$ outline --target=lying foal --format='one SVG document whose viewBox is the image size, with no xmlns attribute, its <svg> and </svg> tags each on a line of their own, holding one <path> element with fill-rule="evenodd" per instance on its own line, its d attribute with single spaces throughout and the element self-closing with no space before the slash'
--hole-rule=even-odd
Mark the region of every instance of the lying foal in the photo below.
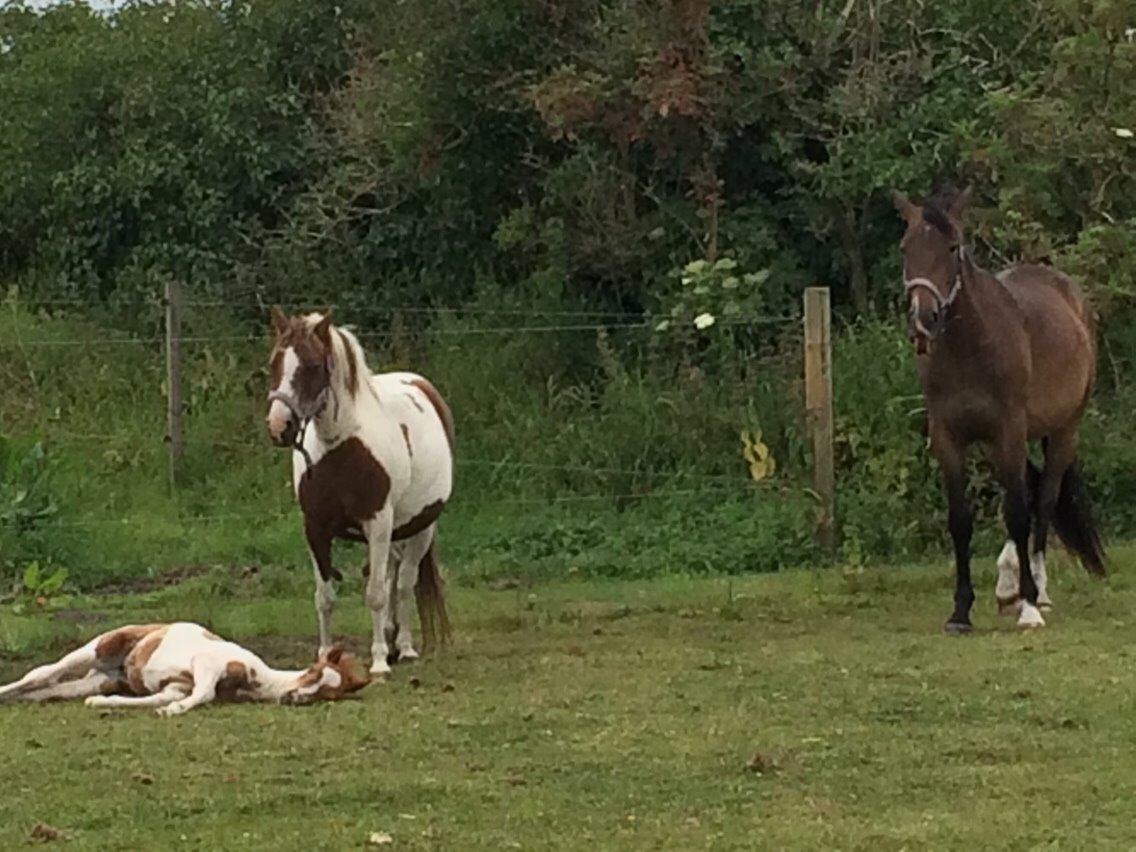
<svg viewBox="0 0 1136 852">
<path fill-rule="evenodd" d="M 175 716 L 214 699 L 230 701 L 274 701 L 283 704 L 302 704 L 339 699 L 366 686 L 370 678 L 355 676 L 351 657 L 335 646 L 304 671 L 277 671 L 268 666 L 251 651 L 219 637 L 199 625 L 190 623 L 126 626 L 101 634 L 55 663 L 36 668 L 20 680 L 0 687 L 0 702 L 11 700 L 37 701 L 85 698 L 88 707 L 156 708 L 158 715 Z"/>
</svg>

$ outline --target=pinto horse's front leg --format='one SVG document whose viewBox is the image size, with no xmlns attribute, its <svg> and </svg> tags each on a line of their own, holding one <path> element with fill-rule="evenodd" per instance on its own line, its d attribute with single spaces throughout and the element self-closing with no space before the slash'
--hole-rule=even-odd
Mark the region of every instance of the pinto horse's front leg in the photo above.
<svg viewBox="0 0 1136 852">
<path fill-rule="evenodd" d="M 389 504 L 362 526 L 368 542 L 369 572 L 365 589 L 365 601 L 371 611 L 373 628 L 371 675 L 376 678 L 384 678 L 391 670 L 388 660 L 389 649 L 387 637 L 387 627 L 391 620 L 390 603 L 390 586 L 388 580 L 388 568 L 393 522 L 393 511 Z"/>
<path fill-rule="evenodd" d="M 327 652 L 332 646 L 331 618 L 334 604 L 334 587 L 332 583 L 331 553 L 332 539 L 321 531 L 306 528 L 306 534 L 313 563 L 315 582 L 315 590 L 314 601 L 317 614 L 319 639 L 319 655 Z"/>
</svg>

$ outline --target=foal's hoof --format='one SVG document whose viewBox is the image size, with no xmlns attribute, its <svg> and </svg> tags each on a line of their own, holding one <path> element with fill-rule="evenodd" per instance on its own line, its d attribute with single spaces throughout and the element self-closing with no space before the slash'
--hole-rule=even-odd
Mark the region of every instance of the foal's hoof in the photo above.
<svg viewBox="0 0 1136 852">
<path fill-rule="evenodd" d="M 948 621 L 944 626 L 944 631 L 949 635 L 965 635 L 971 633 L 973 629 L 969 622 L 964 622 Z"/>
<path fill-rule="evenodd" d="M 1005 598 L 997 597 L 998 614 L 1002 616 L 1014 616 L 1018 615 L 1020 608 L 1020 597 L 1015 596 Z"/>
</svg>

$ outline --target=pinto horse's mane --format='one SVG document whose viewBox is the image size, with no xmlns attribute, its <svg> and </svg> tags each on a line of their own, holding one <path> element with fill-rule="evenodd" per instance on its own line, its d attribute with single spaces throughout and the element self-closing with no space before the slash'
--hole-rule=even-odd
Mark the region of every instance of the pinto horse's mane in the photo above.
<svg viewBox="0 0 1136 852">
<path fill-rule="evenodd" d="M 358 391 L 360 373 L 365 377 L 371 373 L 367 364 L 366 355 L 352 327 L 331 324 L 329 329 L 332 346 L 332 356 L 336 364 L 345 370 L 345 384 L 353 397 Z M 316 312 L 305 315 L 304 320 L 309 329 L 314 328 L 326 315 Z"/>
</svg>

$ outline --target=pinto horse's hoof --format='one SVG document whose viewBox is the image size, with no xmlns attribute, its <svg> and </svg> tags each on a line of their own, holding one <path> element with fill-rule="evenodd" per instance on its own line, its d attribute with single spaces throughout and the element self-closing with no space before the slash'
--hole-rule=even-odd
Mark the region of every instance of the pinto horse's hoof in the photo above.
<svg viewBox="0 0 1136 852">
<path fill-rule="evenodd" d="M 958 622 L 951 620 L 944 625 L 944 632 L 950 635 L 965 635 L 971 633 L 973 629 L 969 622 Z"/>
</svg>

